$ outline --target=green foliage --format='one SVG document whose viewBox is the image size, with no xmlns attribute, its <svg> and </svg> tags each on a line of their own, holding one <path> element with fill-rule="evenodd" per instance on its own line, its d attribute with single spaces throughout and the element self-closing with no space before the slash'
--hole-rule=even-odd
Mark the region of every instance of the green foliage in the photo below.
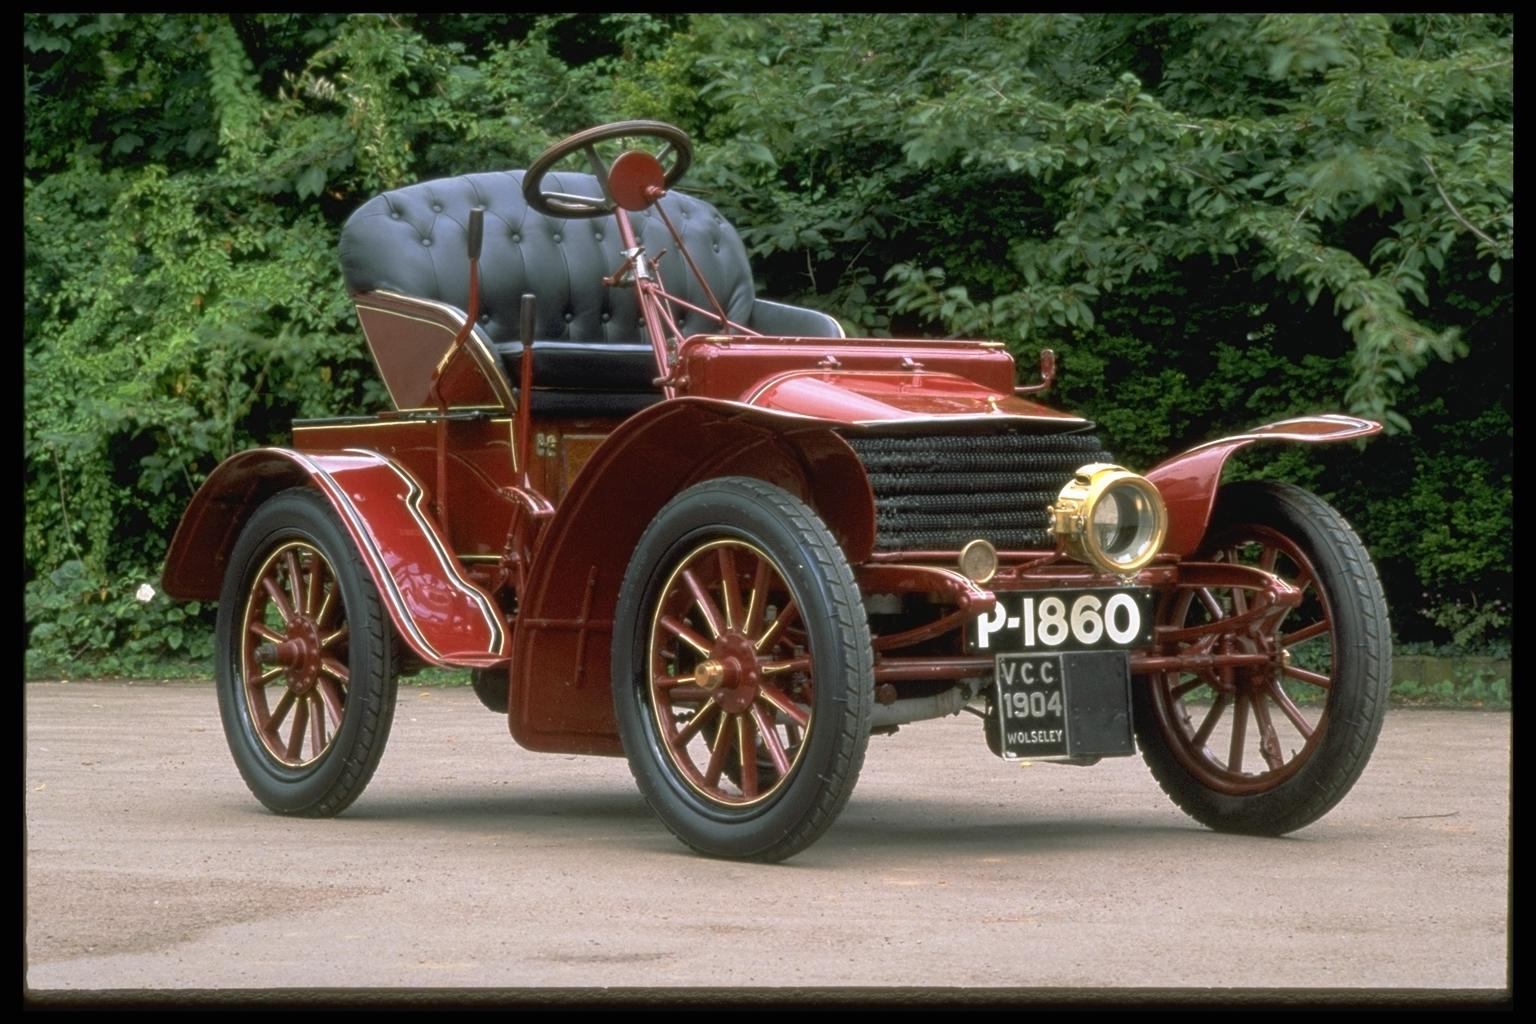
<svg viewBox="0 0 1536 1024">
<path fill-rule="evenodd" d="M 291 417 L 360 411 L 383 403 L 336 268 L 334 242 L 345 215 L 376 191 L 426 177 L 525 164 L 550 141 L 596 122 L 646 116 L 675 121 L 693 134 L 700 153 L 687 187 L 717 203 L 744 234 L 765 293 L 825 308 L 859 331 L 998 337 L 1031 367 L 1040 346 L 1062 353 L 1057 400 L 1096 418 L 1113 451 L 1143 469 L 1184 446 L 1270 418 L 1347 407 L 1387 419 L 1395 434 L 1363 446 L 1253 448 L 1233 472 L 1289 478 L 1329 494 L 1375 548 L 1401 637 L 1481 644 L 1508 632 L 1511 615 L 1513 222 L 1512 17 L 1473 15 L 650 16 L 197 14 L 193 15 L 31 14 L 24 16 L 24 549 L 30 665 L 112 664 L 114 672 L 207 635 L 207 608 L 185 630 L 163 597 L 141 606 L 131 593 L 157 574 L 171 531 L 194 488 L 219 460 L 250 445 L 284 441 Z"/>
</svg>

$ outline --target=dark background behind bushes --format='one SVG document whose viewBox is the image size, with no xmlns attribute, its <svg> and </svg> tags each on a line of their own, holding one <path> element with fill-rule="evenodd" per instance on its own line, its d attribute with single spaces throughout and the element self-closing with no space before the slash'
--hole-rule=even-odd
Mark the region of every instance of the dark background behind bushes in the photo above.
<svg viewBox="0 0 1536 1024">
<path fill-rule="evenodd" d="M 1320 490 L 1350 517 L 1379 560 L 1400 643 L 1506 650 L 1512 614 L 1513 25 L 1511 16 L 647 16 L 26 15 L 24 19 L 25 417 L 24 570 L 29 673 L 137 672 L 208 656 L 211 609 L 133 596 L 158 573 L 173 527 L 198 483 L 223 458 L 250 445 L 284 441 L 290 418 L 359 411 L 384 405 L 339 276 L 334 240 L 347 214 L 376 191 L 433 176 L 521 166 L 551 141 L 596 122 L 664 118 L 691 132 L 699 151 L 687 188 L 718 204 L 748 241 L 764 294 L 826 309 L 857 332 L 984 336 L 1005 340 L 1028 371 L 1045 345 L 1060 353 L 1064 373 L 1052 399 L 1096 418 L 1112 450 L 1137 469 L 1219 434 L 1288 415 L 1347 409 L 1387 420 L 1391 434 L 1362 445 L 1256 447 L 1235 461 L 1231 474 L 1279 476 Z"/>
</svg>

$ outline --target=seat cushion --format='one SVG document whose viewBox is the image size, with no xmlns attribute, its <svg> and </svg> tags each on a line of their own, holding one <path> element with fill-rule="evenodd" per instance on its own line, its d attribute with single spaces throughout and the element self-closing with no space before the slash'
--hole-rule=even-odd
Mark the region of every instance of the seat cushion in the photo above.
<svg viewBox="0 0 1536 1024">
<path fill-rule="evenodd" d="M 478 204 L 486 209 L 481 262 L 480 327 L 493 342 L 517 341 L 521 297 L 526 291 L 537 296 L 536 338 L 573 346 L 556 362 L 579 365 L 583 346 L 591 346 L 595 379 L 606 380 L 610 361 L 627 366 L 628 355 L 609 359 L 604 349 L 648 344 L 633 287 L 605 287 L 601 279 L 617 270 L 621 260 L 613 217 L 563 219 L 547 217 L 530 209 L 521 195 L 522 171 L 475 174 L 425 182 L 381 194 L 360 207 L 348 221 L 341 236 L 341 259 L 347 285 L 354 295 L 378 289 L 443 302 L 464 310 L 468 303 L 467 226 L 470 208 Z M 745 250 L 737 233 L 708 202 L 673 192 L 660 201 L 730 318 L 745 324 L 753 312 L 754 286 Z M 651 257 L 666 251 L 659 265 L 664 283 L 679 297 L 707 309 L 711 306 L 654 209 L 627 215 Z M 549 189 L 598 196 L 596 180 L 586 174 L 554 173 L 546 179 Z M 677 321 L 684 335 L 714 329 L 709 317 L 684 311 Z M 575 372 L 568 387 L 586 387 L 584 375 Z"/>
</svg>

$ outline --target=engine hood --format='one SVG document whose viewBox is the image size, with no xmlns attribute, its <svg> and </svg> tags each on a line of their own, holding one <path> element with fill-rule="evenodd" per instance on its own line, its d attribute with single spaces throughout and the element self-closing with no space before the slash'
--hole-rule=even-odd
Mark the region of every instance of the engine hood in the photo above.
<svg viewBox="0 0 1536 1024">
<path fill-rule="evenodd" d="M 870 426 L 955 420 L 1008 421 L 1019 420 L 1048 421 L 1065 425 L 1087 422 L 1076 415 L 1055 410 L 1010 394 L 999 393 L 958 374 L 918 371 L 864 371 L 800 370 L 774 375 L 761 382 L 742 399 L 746 404 L 766 410 L 810 417 L 855 426 Z"/>
</svg>

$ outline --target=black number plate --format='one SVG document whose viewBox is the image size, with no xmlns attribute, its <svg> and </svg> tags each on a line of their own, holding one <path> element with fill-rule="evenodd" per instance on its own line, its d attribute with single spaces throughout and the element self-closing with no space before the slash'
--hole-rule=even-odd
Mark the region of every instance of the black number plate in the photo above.
<svg viewBox="0 0 1536 1024">
<path fill-rule="evenodd" d="M 1146 588 L 1109 589 L 1109 588 L 1052 591 L 1006 592 L 998 595 L 998 603 L 992 611 L 972 621 L 966 631 L 967 651 L 975 653 L 1049 653 L 1062 651 L 1126 650 L 1149 645 L 1154 634 L 1154 592 Z"/>
<path fill-rule="evenodd" d="M 1058 655 L 1000 655 L 996 660 L 996 690 L 994 711 L 1002 740 L 1002 757 L 1009 759 L 1037 758 L 1068 755 L 1067 714 L 1062 658 Z"/>
</svg>

